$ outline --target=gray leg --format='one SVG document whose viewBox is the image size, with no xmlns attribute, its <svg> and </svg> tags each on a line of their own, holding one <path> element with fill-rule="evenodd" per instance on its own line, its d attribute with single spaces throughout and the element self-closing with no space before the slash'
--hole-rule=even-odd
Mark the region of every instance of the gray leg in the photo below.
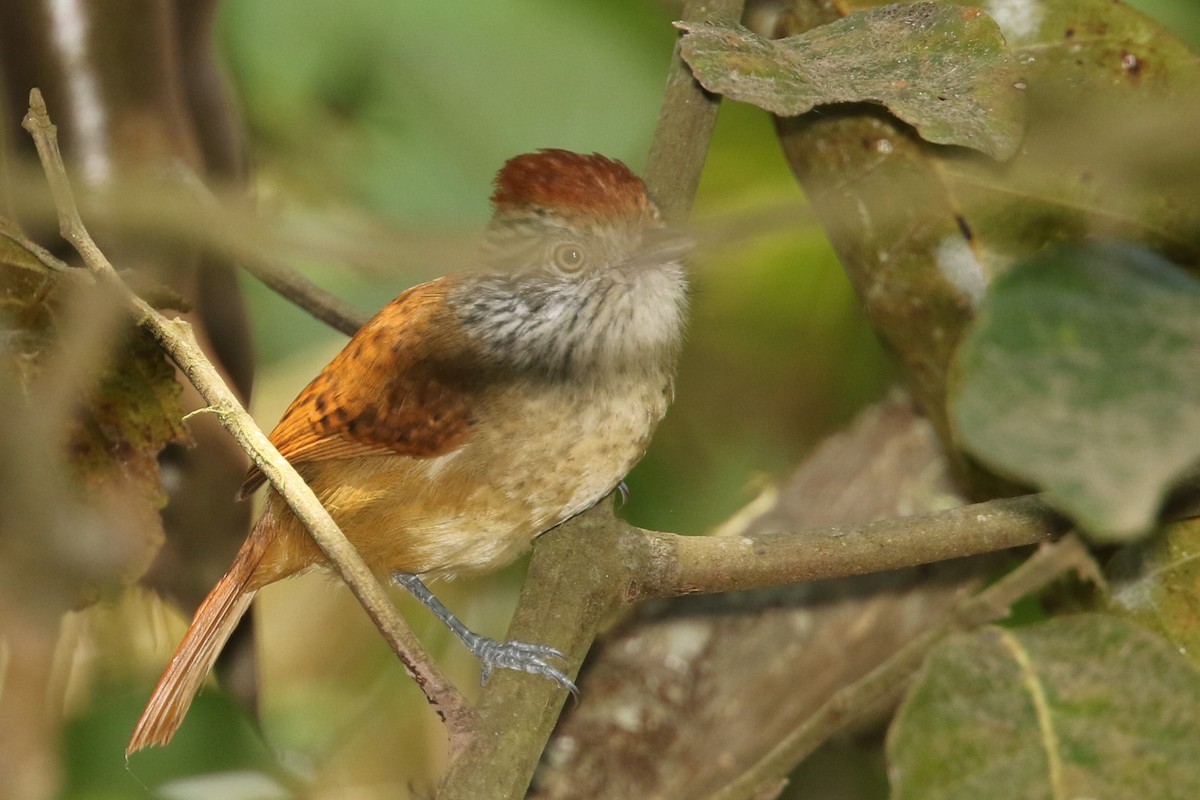
<svg viewBox="0 0 1200 800">
<path fill-rule="evenodd" d="M 548 678 L 578 697 L 578 688 L 566 674 L 545 662 L 547 658 L 565 660 L 565 655 L 553 647 L 514 641 L 500 642 L 473 632 L 442 604 L 417 575 L 397 572 L 392 577 L 435 615 L 481 662 L 481 681 L 485 683 L 495 667 L 524 671 Z"/>
</svg>

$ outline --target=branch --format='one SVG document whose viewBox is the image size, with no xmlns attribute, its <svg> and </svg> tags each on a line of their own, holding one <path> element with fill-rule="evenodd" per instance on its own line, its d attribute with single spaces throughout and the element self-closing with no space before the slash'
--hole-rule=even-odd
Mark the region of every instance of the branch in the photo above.
<svg viewBox="0 0 1200 800">
<path fill-rule="evenodd" d="M 426 654 L 364 562 L 307 485 L 260 430 L 198 346 L 190 325 L 179 319 L 168 320 L 128 289 L 88 232 L 81 219 L 57 143 L 56 129 L 50 120 L 40 91 L 34 88 L 30 96 L 30 110 L 21 124 L 32 136 L 49 183 L 59 218 L 60 232 L 82 258 L 89 271 L 103 284 L 116 288 L 125 299 L 137 324 L 149 333 L 188 378 L 224 426 L 279 492 L 357 597 L 416 682 L 449 727 L 452 748 L 461 748 L 469 734 L 474 714 Z"/>
<path fill-rule="evenodd" d="M 655 549 L 664 554 L 637 587 L 637 597 L 651 597 L 729 591 L 866 574 L 981 554 L 1056 539 L 1070 528 L 1069 522 L 1034 495 L 983 502 L 939 512 L 815 530 L 741 536 L 697 537 L 647 531 Z"/>
<path fill-rule="evenodd" d="M 239 259 L 239 265 L 273 291 L 305 311 L 318 320 L 351 337 L 368 320 L 362 313 L 335 295 L 322 288 L 297 271 L 285 265 L 266 258 L 248 258 L 244 256 Z"/>
<path fill-rule="evenodd" d="M 573 678 L 580 662 L 590 648 L 602 624 L 623 604 L 622 594 L 628 582 L 610 558 L 632 542 L 641 541 L 635 530 L 613 517 L 610 503 L 603 502 L 542 536 L 534 548 L 527 579 L 507 637 L 552 645 L 568 655 Z M 479 726 L 469 748 L 452 763 L 437 794 L 438 800 L 474 800 L 478 798 L 525 798 L 534 768 L 557 722 L 566 693 L 550 681 L 505 670 L 494 675 L 485 688 L 478 707 Z"/>
<path fill-rule="evenodd" d="M 721 98 L 705 91 L 693 77 L 691 70 L 681 57 L 678 39 L 671 60 L 660 114 L 643 176 L 665 218 L 672 225 L 680 225 L 688 219 L 700 180 Z M 686 0 L 680 15 L 683 20 L 702 21 L 723 20 L 735 22 L 741 19 L 745 0 Z"/>
<path fill-rule="evenodd" d="M 337 296 L 325 290 L 297 271 L 257 252 L 243 252 L 235 248 L 224 248 L 230 251 L 230 257 L 240 266 L 277 294 L 308 313 L 316 319 L 350 337 L 368 320 L 363 314 Z M 213 192 L 191 169 L 177 169 L 181 181 L 215 219 L 221 219 L 223 209 Z M 220 242 L 201 240 L 200 245 L 212 248 L 219 247 Z"/>
</svg>

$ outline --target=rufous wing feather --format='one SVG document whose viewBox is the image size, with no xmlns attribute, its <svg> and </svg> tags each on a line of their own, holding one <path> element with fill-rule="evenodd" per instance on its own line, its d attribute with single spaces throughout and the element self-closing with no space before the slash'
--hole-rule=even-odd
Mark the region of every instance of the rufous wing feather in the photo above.
<svg viewBox="0 0 1200 800">
<path fill-rule="evenodd" d="M 431 457 L 451 451 L 464 443 L 472 425 L 470 383 L 477 378 L 462 370 L 462 343 L 445 334 L 458 326 L 444 324 L 446 288 L 452 279 L 444 278 L 409 289 L 390 303 L 352 337 L 349 343 L 296 398 L 270 436 L 272 442 L 292 464 L 332 459 L 389 455 Z M 254 491 L 266 478 L 253 466 L 240 490 L 243 497 Z M 447 364 L 458 364 L 452 371 Z"/>
</svg>

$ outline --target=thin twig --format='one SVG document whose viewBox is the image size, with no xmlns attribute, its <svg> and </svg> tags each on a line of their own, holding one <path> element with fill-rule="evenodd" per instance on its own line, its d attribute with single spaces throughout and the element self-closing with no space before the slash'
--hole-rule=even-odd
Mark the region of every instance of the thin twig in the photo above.
<svg viewBox="0 0 1200 800">
<path fill-rule="evenodd" d="M 895 696 L 910 679 L 934 645 L 953 632 L 971 629 L 1006 617 L 1014 603 L 1023 597 L 1041 590 L 1073 569 L 1087 577 L 1095 575 L 1095 565 L 1086 549 L 1076 535 L 1042 547 L 1016 569 L 986 589 L 964 600 L 938 625 L 915 638 L 862 678 L 836 692 L 814 713 L 783 739 L 767 754 L 719 792 L 712 795 L 711 800 L 737 800 L 754 795 L 758 787 L 776 785 L 799 762 L 850 721 Z"/>
<path fill-rule="evenodd" d="M 237 264 L 277 294 L 307 312 L 316 319 L 351 337 L 369 318 L 349 304 L 319 286 L 297 271 L 278 262 L 266 258 L 242 257 Z"/>
<path fill-rule="evenodd" d="M 280 262 L 257 253 L 251 254 L 243 252 L 230 254 L 237 265 L 255 277 L 267 287 L 320 321 L 351 337 L 369 318 L 340 298 L 322 288 L 302 274 Z M 179 168 L 174 172 L 187 189 L 214 218 L 219 218 L 223 210 L 219 201 L 210 188 L 189 168 Z M 203 245 L 211 247 L 215 243 L 202 242 Z"/>
<path fill-rule="evenodd" d="M 62 236 L 73 246 L 96 279 L 121 291 L 138 325 L 148 332 L 189 379 L 239 445 L 243 447 L 307 529 L 343 578 L 448 726 L 453 747 L 461 747 L 469 737 L 474 716 L 467 703 L 426 654 L 364 562 L 307 485 L 271 443 L 223 381 L 218 372 L 197 345 L 191 326 L 179 319 L 168 320 L 129 290 L 88 232 L 81 219 L 57 144 L 56 129 L 50 120 L 40 91 L 34 88 L 30 96 L 30 110 L 21 124 L 33 137 L 55 201 Z"/>
</svg>

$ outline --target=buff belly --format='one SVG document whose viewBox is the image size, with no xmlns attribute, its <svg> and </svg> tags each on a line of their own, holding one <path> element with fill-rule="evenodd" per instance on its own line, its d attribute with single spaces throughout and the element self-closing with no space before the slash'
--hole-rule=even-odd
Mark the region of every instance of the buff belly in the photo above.
<svg viewBox="0 0 1200 800">
<path fill-rule="evenodd" d="M 482 404 L 474 433 L 462 448 L 429 459 L 381 456 L 300 465 L 300 471 L 370 567 L 381 576 L 398 571 L 443 577 L 494 570 L 519 557 L 535 536 L 588 508 L 613 489 L 643 454 L 670 400 L 671 388 L 668 377 L 631 376 L 625 391 L 598 394 L 581 389 L 531 391 L 529 386 L 512 387 L 523 402 L 499 395 Z M 324 560 L 298 522 L 283 509 L 281 499 L 273 493 L 268 499 L 268 514 L 277 519 L 277 555 L 302 556 L 291 563 L 322 564 Z M 502 418 L 489 409 L 502 407 L 510 411 Z"/>
</svg>

